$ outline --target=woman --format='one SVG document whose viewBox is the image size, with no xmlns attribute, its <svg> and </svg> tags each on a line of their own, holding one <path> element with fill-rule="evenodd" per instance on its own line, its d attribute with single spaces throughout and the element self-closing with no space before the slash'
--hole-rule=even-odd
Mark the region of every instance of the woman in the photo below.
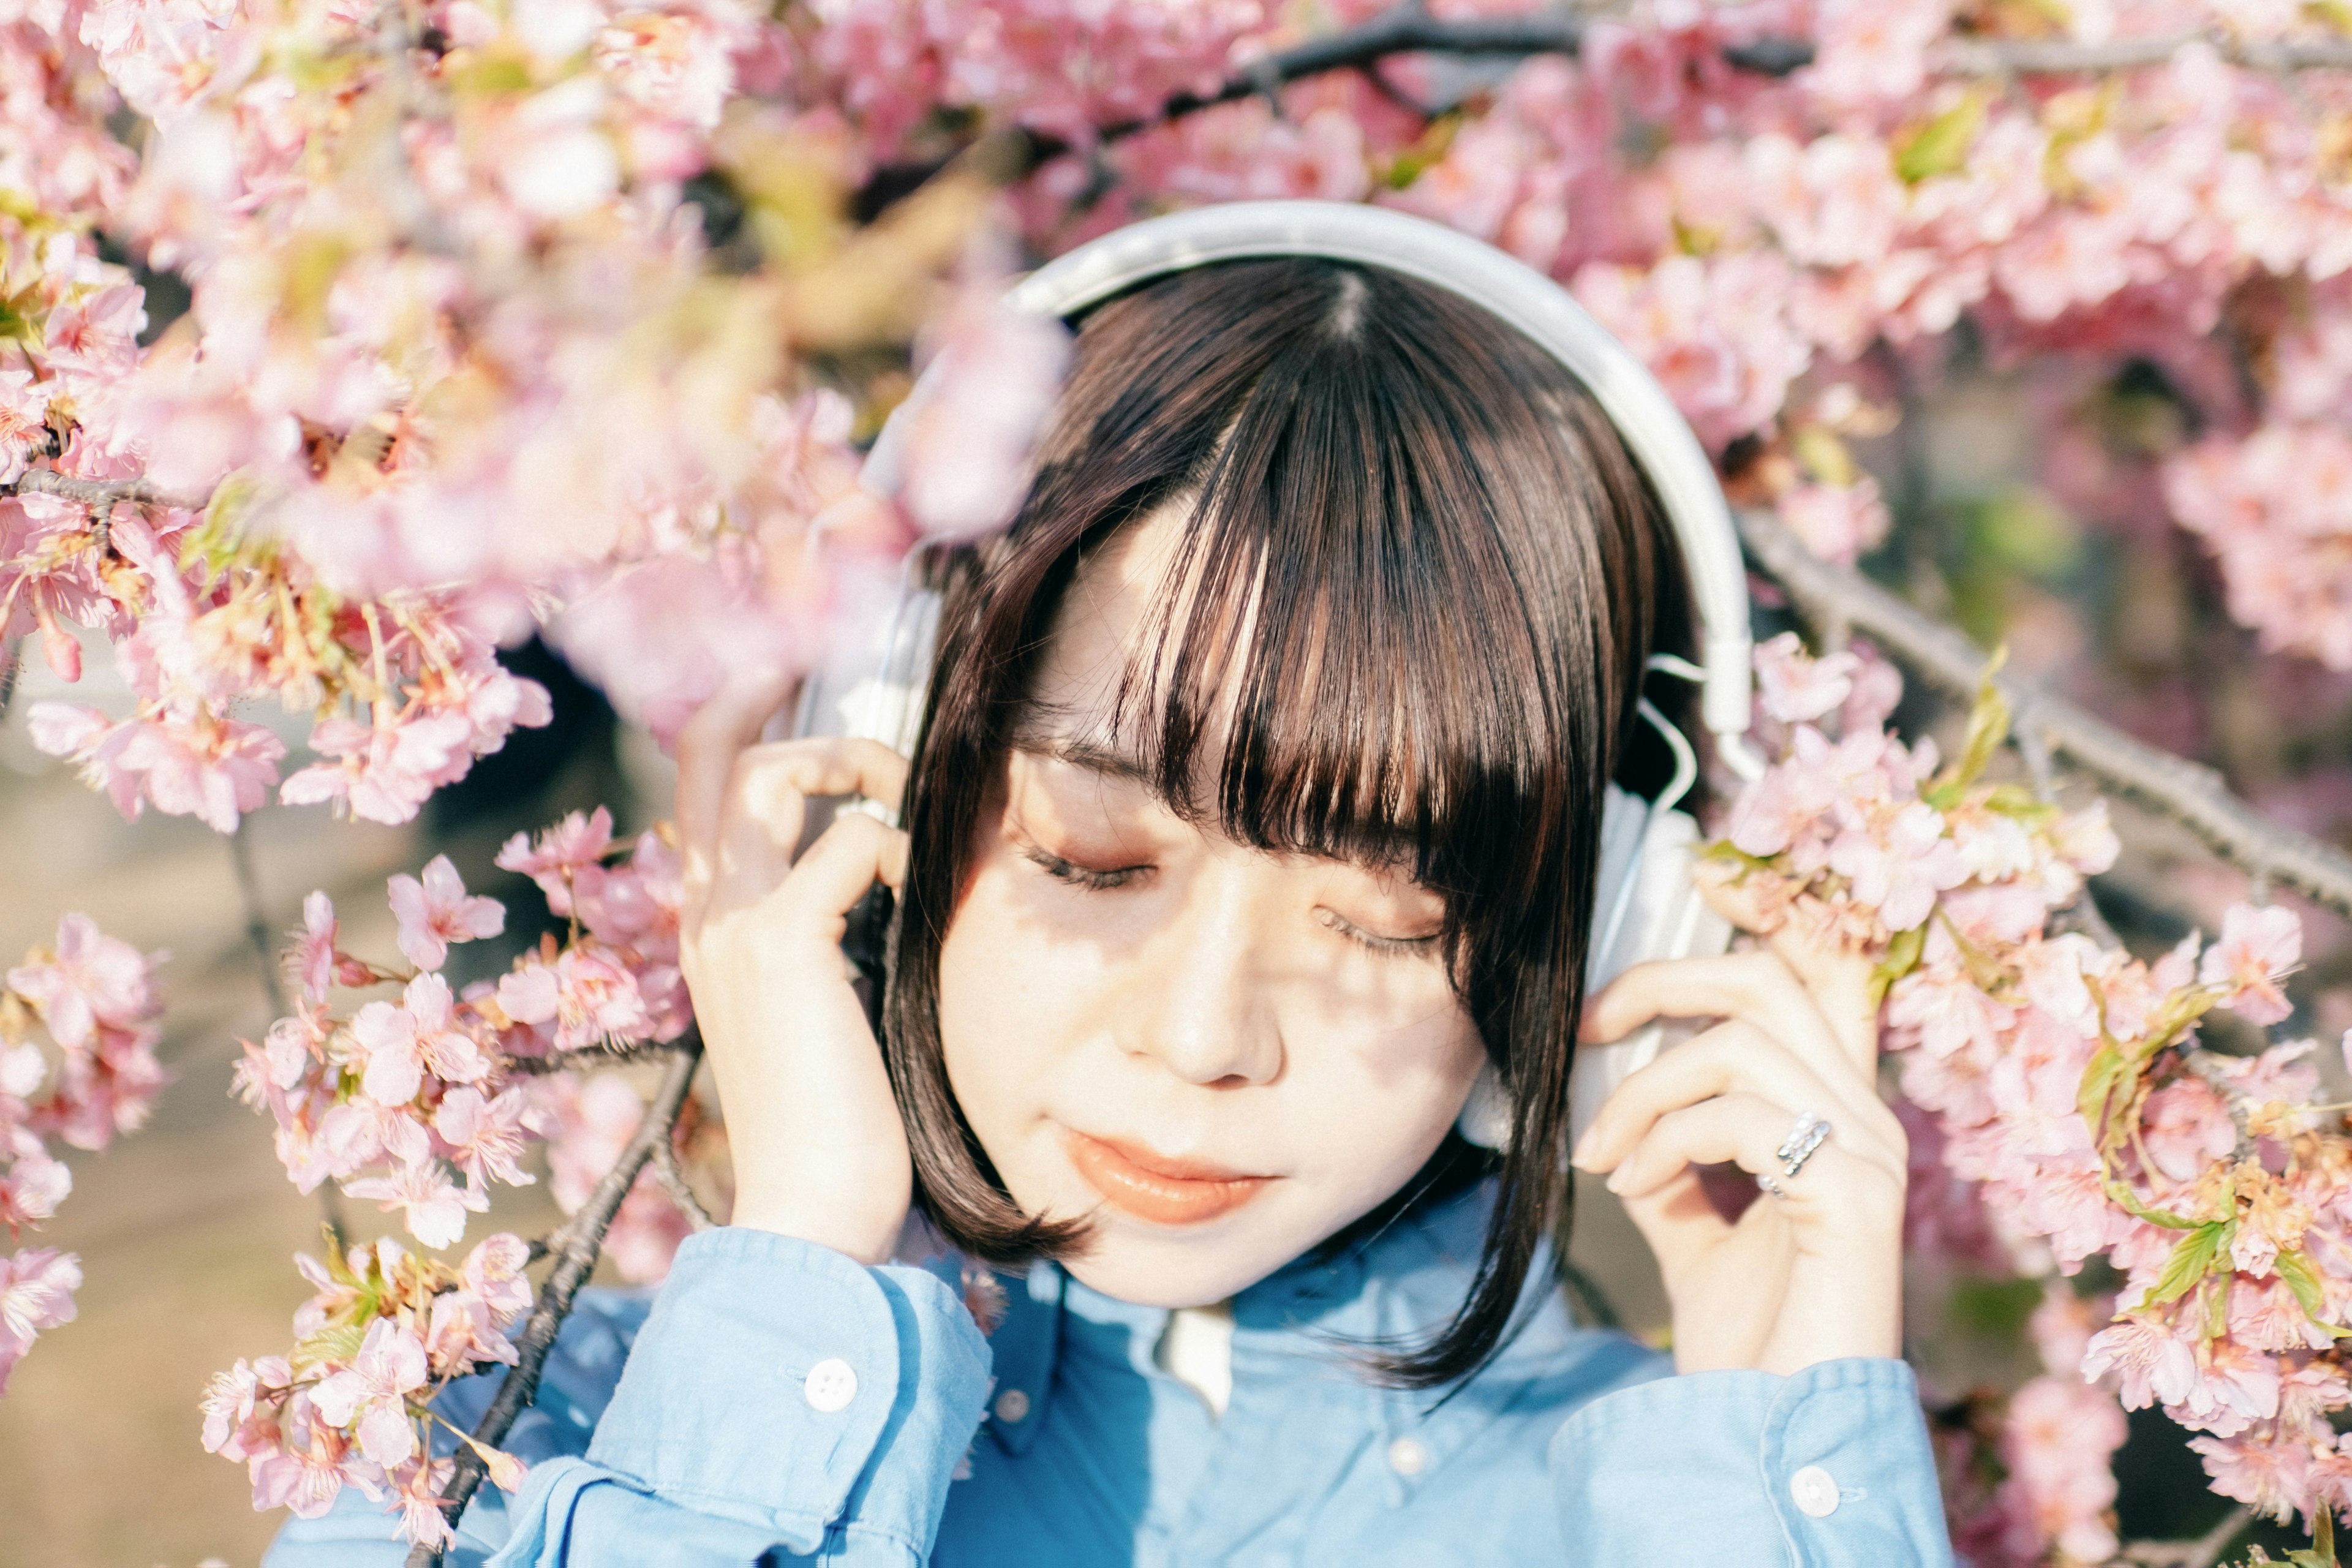
<svg viewBox="0 0 2352 1568">
<path fill-rule="evenodd" d="M 534 1468 L 515 1499 L 478 1498 L 456 1558 L 523 1563 L 1455 1563 L 1936 1564 L 1950 1560 L 1913 1380 L 1897 1356 L 1904 1140 L 1873 1088 L 1877 1025 L 1860 963 L 1781 936 L 1772 951 L 1636 965 L 1588 1002 L 1582 989 L 1604 784 L 1657 772 L 1656 741 L 1635 718 L 1647 658 L 1687 635 L 1674 540 L 1609 421 L 1552 357 L 1462 299 L 1382 269 L 1294 258 L 1200 267 L 1094 309 L 1021 517 L 957 572 L 916 763 L 865 741 L 756 742 L 785 689 L 746 680 L 708 705 L 681 741 L 677 819 L 688 854 L 685 962 L 737 1166 L 732 1224 L 688 1239 L 653 1303 L 602 1295 L 567 1329 L 540 1405 L 511 1440 Z M 1569 1319 L 1550 1240 L 1566 1224 L 1567 1079 L 1574 1050 L 1672 1015 L 1725 1020 L 1626 1080 L 1571 1152 L 1620 1194 L 1658 1256 L 1674 1307 L 1673 1360 Z M 899 894 L 879 1042 L 839 947 L 849 912 L 877 879 Z M 390 1529 L 363 1501 L 281 1537 L 274 1563 L 356 1562 Z M 1509 1098 L 1503 1149 L 1476 1148 L 1454 1131 L 1474 1080 L 1492 1063 Z M 809 799 L 905 800 L 906 832 L 845 812 L 799 853 Z M 1778 1187 L 1727 1222 L 1696 1169 L 1729 1162 Z M 1004 1300 L 957 1289 L 956 1254 L 995 1265 Z M 1832 1132 L 1787 1172 L 1791 1124 L 1817 1110 Z M 892 1262 L 918 1234 L 952 1247 L 927 1268 Z M 486 1398 L 463 1386 L 443 1401 L 462 1426 Z"/>
</svg>

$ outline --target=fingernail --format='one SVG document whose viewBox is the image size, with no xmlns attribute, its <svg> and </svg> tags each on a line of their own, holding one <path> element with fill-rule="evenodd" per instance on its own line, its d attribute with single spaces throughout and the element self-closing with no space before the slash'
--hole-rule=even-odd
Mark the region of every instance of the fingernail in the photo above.
<svg viewBox="0 0 2352 1568">
<path fill-rule="evenodd" d="M 1579 1169 L 1590 1169 L 1586 1160 L 1593 1142 L 1594 1133 L 1589 1129 L 1586 1133 L 1578 1140 L 1571 1152 L 1570 1163 Z"/>
<path fill-rule="evenodd" d="M 1622 1167 L 1609 1174 L 1604 1184 L 1606 1189 L 1613 1194 L 1622 1194 L 1625 1181 L 1625 1172 Z"/>
</svg>

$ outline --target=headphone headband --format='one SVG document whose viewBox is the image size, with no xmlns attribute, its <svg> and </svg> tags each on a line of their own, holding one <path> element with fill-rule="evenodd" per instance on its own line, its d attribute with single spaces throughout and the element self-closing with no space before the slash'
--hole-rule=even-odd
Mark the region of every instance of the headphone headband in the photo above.
<svg viewBox="0 0 2352 1568">
<path fill-rule="evenodd" d="M 1678 410 L 1649 371 L 1555 281 L 1482 241 L 1446 226 L 1391 209 L 1340 202 L 1271 200 L 1213 205 L 1121 227 L 1071 251 L 1032 274 L 1010 291 L 1005 302 L 1017 310 L 1065 319 L 1153 278 L 1222 261 L 1278 256 L 1321 257 L 1393 270 L 1451 292 L 1497 316 L 1554 355 L 1593 395 L 1651 481 L 1680 543 L 1693 597 L 1704 676 L 1700 720 L 1717 737 L 1718 753 L 1741 777 L 1756 777 L 1763 765 L 1743 739 L 1750 722 L 1751 647 L 1745 563 L 1712 463 Z"/>
</svg>

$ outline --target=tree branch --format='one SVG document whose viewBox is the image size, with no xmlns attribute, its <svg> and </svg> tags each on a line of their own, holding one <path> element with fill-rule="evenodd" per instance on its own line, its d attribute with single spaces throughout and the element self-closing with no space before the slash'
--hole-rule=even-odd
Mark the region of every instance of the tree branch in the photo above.
<svg viewBox="0 0 2352 1568">
<path fill-rule="evenodd" d="M 2265 818 L 2231 794 L 2215 770 L 2147 745 L 2082 710 L 2007 676 L 1993 679 L 2011 706 L 2014 730 L 2032 732 L 2105 786 L 2188 827 L 2219 856 L 2259 876 L 2267 876 L 2341 913 L 2352 915 L 2352 856 Z M 1965 701 L 1983 680 L 1984 657 L 1960 632 L 1933 620 L 1875 583 L 1814 557 L 1788 528 L 1767 512 L 1742 510 L 1737 521 L 1750 552 L 1763 571 L 1783 587 L 1809 618 L 1841 618 Z"/>
<path fill-rule="evenodd" d="M 698 1030 L 667 1048 L 671 1059 L 635 1134 L 619 1158 L 572 1218 L 549 1240 L 555 1265 L 541 1287 L 521 1333 L 514 1341 L 519 1358 L 471 1435 L 475 1442 L 496 1448 L 533 1398 L 547 1358 L 579 1289 L 592 1273 L 606 1233 L 622 1203 L 658 1148 L 667 1145 L 689 1091 L 703 1049 Z M 441 1505 L 454 1527 L 485 1475 L 487 1467 L 471 1447 L 461 1447 Z M 412 1549 L 406 1568 L 440 1568 L 441 1552 L 421 1544 Z"/>
<path fill-rule="evenodd" d="M 1099 132 L 1103 141 L 1116 141 L 1213 106 L 1271 93 L 1294 81 L 1342 69 L 1370 70 L 1394 56 L 1419 53 L 1497 58 L 1580 54 L 1588 18 L 1564 12 L 1444 19 L 1432 16 L 1418 0 L 1409 0 L 1364 22 L 1266 55 L 1204 93 L 1180 92 L 1151 117 L 1114 123 Z M 1966 76 L 2068 75 L 2120 71 L 2161 64 L 2191 45 L 2206 44 L 2233 65 L 2275 73 L 2352 68 L 2352 39 L 2323 39 L 2292 42 L 2236 39 L 2222 32 L 2194 30 L 2091 43 L 2063 39 L 1946 40 L 1934 63 L 1946 73 Z M 1769 77 L 1785 77 L 1814 62 L 1817 47 L 1811 38 L 1769 35 L 1724 45 L 1720 58 L 1734 68 Z"/>
<path fill-rule="evenodd" d="M 1951 74 L 1983 76 L 2057 75 L 2116 72 L 2160 65 L 2192 45 L 2206 44 L 2231 65 L 2282 75 L 2306 70 L 2352 68 L 2352 39 L 2318 39 L 2294 42 L 2235 39 L 2220 31 L 2192 30 L 2089 43 L 2061 39 L 1946 40 L 1934 64 Z"/>
<path fill-rule="evenodd" d="M 120 503 L 196 511 L 203 510 L 210 500 L 176 496 L 143 478 L 100 480 L 65 474 L 51 468 L 35 468 L 26 469 L 16 480 L 0 487 L 0 495 L 45 494 L 79 502 L 96 509 L 109 509 Z"/>
</svg>

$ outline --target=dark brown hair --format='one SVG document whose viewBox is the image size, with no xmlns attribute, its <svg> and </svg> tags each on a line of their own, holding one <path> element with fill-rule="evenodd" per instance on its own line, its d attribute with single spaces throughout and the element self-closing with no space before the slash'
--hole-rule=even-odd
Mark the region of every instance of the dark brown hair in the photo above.
<svg viewBox="0 0 2352 1568">
<path fill-rule="evenodd" d="M 1196 497 L 1160 610 L 1123 689 L 1164 799 L 1193 819 L 1264 850 L 1409 861 L 1418 880 L 1444 894 L 1450 975 L 1514 1102 L 1511 1147 L 1498 1157 L 1449 1137 L 1427 1168 L 1369 1220 L 1375 1225 L 1493 1170 L 1499 1184 L 1480 1264 L 1461 1311 L 1433 1340 L 1372 1358 L 1386 1381 L 1433 1387 L 1472 1373 L 1502 1342 L 1548 1228 L 1565 1245 L 1567 1091 L 1592 909 L 1604 780 L 1641 786 L 1664 777 L 1664 749 L 1634 716 L 1648 654 L 1687 647 L 1686 591 L 1674 539 L 1612 425 L 1562 365 L 1519 333 L 1459 297 L 1396 274 L 1318 259 L 1284 258 L 1210 266 L 1156 280 L 1090 311 L 1025 505 L 1008 532 L 958 562 L 905 811 L 912 839 L 884 1007 L 886 1053 L 908 1131 L 920 1205 L 949 1238 L 977 1257 L 1009 1266 L 1083 1245 L 1083 1228 L 1029 1217 L 1014 1205 L 953 1098 L 938 1020 L 940 959 L 986 797 L 1022 717 L 1058 604 L 1086 551 L 1174 497 Z"/>
</svg>

